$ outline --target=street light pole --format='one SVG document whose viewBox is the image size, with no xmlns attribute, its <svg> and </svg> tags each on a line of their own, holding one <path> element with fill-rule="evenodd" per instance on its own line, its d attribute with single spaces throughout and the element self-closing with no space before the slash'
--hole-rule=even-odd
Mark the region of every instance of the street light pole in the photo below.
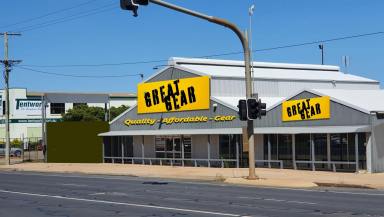
<svg viewBox="0 0 384 217">
<path fill-rule="evenodd" d="M 246 34 L 242 33 L 238 27 L 234 24 L 226 20 L 219 18 L 207 15 L 175 5 L 159 0 L 149 0 L 150 2 L 167 8 L 173 10 L 196 17 L 200 18 L 219 25 L 223 26 L 232 30 L 237 36 L 240 40 L 243 48 L 245 65 L 245 71 L 246 93 L 246 99 L 252 98 L 252 89 L 250 63 L 250 52 L 248 40 Z M 247 120 L 247 134 L 248 138 L 247 138 L 249 146 L 249 174 L 248 179 L 256 179 L 255 168 L 254 138 L 254 131 L 253 120 Z"/>
</svg>

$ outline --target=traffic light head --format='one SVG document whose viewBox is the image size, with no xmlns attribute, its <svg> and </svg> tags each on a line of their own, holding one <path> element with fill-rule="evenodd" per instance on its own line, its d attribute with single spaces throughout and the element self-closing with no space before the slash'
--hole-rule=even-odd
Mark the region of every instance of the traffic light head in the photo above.
<svg viewBox="0 0 384 217">
<path fill-rule="evenodd" d="M 125 10 L 129 10 L 133 12 L 133 16 L 136 17 L 138 16 L 137 9 L 138 11 L 138 6 L 134 4 L 132 0 L 120 0 L 120 5 L 121 9 Z"/>
<path fill-rule="evenodd" d="M 239 110 L 238 112 L 239 116 L 239 119 L 242 121 L 246 121 L 248 119 L 247 116 L 247 104 L 246 100 L 239 100 L 238 106 Z"/>
<path fill-rule="evenodd" d="M 258 111 L 257 117 L 260 119 L 261 119 L 261 117 L 266 115 L 266 103 L 262 103 L 260 98 L 258 101 L 258 107 L 257 111 Z"/>
<path fill-rule="evenodd" d="M 149 0 L 120 0 L 120 5 L 121 9 L 125 10 L 129 10 L 133 12 L 133 16 L 136 17 L 138 16 L 138 13 L 137 13 L 139 5 L 148 5 Z"/>
<path fill-rule="evenodd" d="M 255 98 L 251 98 L 247 99 L 247 106 L 248 114 L 247 112 L 248 119 L 251 119 L 252 120 L 257 118 L 258 116 L 258 100 Z"/>
</svg>

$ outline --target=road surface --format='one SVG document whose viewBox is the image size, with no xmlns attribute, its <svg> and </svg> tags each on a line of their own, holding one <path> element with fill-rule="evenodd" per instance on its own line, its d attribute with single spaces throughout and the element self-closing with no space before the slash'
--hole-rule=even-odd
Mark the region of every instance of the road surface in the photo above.
<svg viewBox="0 0 384 217">
<path fill-rule="evenodd" d="M 286 217 L 297 216 L 307 217 L 312 216 L 352 216 L 356 217 L 365 216 L 384 216 L 384 191 L 353 189 L 293 189 L 271 188 L 237 186 L 215 183 L 169 180 L 157 180 L 150 178 L 69 174 L 53 174 L 10 172 L 0 172 L 0 216 L 9 217 L 13 216 L 22 217 L 41 217 L 64 216 L 79 217 L 88 216 L 92 217 L 123 216 L 157 217 L 168 216 L 176 217 L 199 216 L 282 216 Z"/>
</svg>

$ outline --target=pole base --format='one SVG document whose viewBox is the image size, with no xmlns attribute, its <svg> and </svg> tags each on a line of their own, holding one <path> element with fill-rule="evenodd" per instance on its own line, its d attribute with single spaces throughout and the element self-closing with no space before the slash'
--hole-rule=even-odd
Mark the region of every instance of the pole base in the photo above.
<svg viewBox="0 0 384 217">
<path fill-rule="evenodd" d="M 256 176 L 248 176 L 247 179 L 250 180 L 257 180 L 260 178 Z"/>
</svg>

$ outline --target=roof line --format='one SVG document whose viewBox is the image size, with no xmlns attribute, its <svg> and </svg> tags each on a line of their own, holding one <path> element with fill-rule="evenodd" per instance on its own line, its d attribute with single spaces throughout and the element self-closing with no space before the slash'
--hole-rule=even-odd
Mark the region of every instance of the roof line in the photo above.
<svg viewBox="0 0 384 217">
<path fill-rule="evenodd" d="M 269 111 L 275 108 L 280 105 L 285 101 L 291 100 L 294 97 L 304 92 L 308 92 L 319 96 L 325 96 L 326 94 L 310 89 L 303 89 L 291 95 L 280 101 L 274 105 L 270 107 L 267 111 Z M 347 107 L 349 107 L 355 110 L 368 114 L 370 114 L 370 111 L 364 109 L 352 104 L 338 99 L 331 96 L 329 96 L 331 100 L 332 101 L 343 105 Z"/>
<path fill-rule="evenodd" d="M 253 66 L 253 68 L 270 69 L 288 69 L 297 70 L 316 71 L 330 71 L 339 72 L 339 70 L 335 69 L 324 69 L 320 68 L 316 69 L 312 68 L 308 68 L 290 67 L 286 67 L 280 66 L 282 67 L 272 66 Z M 197 65 L 214 66 L 218 66 L 235 67 L 239 67 L 243 68 L 244 66 L 244 64 L 239 65 L 229 64 L 210 63 L 197 63 L 185 62 L 181 62 L 175 61 L 176 64 L 183 65 Z"/>
<path fill-rule="evenodd" d="M 375 83 L 376 84 L 380 84 L 380 82 L 375 80 L 367 81 L 361 81 L 347 80 L 349 81 L 342 80 L 338 80 L 314 79 L 298 79 L 280 78 L 273 78 L 257 77 L 253 76 L 253 80 L 258 81 L 256 80 L 271 81 L 279 80 L 282 81 L 311 81 L 330 82 L 349 83 L 369 84 Z M 225 78 L 226 80 L 229 78 L 235 78 L 240 80 L 244 80 L 245 79 L 244 76 L 227 76 L 209 75 L 213 78 Z"/>
</svg>

